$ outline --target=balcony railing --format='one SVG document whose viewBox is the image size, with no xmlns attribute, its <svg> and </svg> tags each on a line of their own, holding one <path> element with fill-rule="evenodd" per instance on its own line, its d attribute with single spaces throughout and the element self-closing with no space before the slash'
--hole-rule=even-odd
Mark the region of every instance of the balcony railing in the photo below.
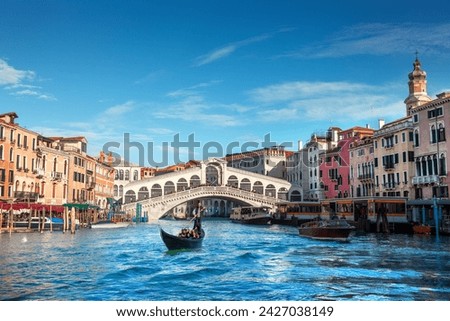
<svg viewBox="0 0 450 321">
<path fill-rule="evenodd" d="M 96 184 L 95 180 L 91 181 L 90 181 L 86 183 L 86 189 L 91 190 L 95 188 Z"/>
<path fill-rule="evenodd" d="M 399 184 L 397 184 L 394 182 L 388 182 L 383 184 L 384 188 L 389 190 L 390 189 L 395 189 L 395 187 Z"/>
<path fill-rule="evenodd" d="M 14 196 L 16 199 L 16 201 L 29 202 L 36 202 L 39 196 L 38 193 L 33 192 L 17 191 L 15 193 L 14 191 Z"/>
<path fill-rule="evenodd" d="M 63 176 L 61 172 L 58 172 L 52 171 L 51 175 L 52 179 L 52 180 L 61 181 L 61 180 Z"/>
<path fill-rule="evenodd" d="M 419 176 L 413 177 L 412 181 L 413 185 L 422 185 L 438 183 L 440 180 L 438 175 L 430 175 L 428 176 Z"/>
</svg>

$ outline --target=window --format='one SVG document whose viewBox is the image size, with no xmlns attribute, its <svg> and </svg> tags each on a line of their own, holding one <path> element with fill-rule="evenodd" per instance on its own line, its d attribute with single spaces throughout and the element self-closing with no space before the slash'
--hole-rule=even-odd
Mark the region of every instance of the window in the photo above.
<svg viewBox="0 0 450 321">
<path fill-rule="evenodd" d="M 436 129 L 434 125 L 432 125 L 430 131 L 430 142 L 432 143 L 436 143 L 437 136 Z"/>
<path fill-rule="evenodd" d="M 0 160 L 3 160 L 4 159 L 3 155 L 4 153 L 4 149 L 3 145 L 0 145 Z"/>
<path fill-rule="evenodd" d="M 403 131 L 402 136 L 402 142 L 406 142 L 406 135 Z"/>
<path fill-rule="evenodd" d="M 419 121 L 419 117 L 418 114 L 414 114 L 413 118 L 413 122 L 416 123 Z"/>
<path fill-rule="evenodd" d="M 436 108 L 432 110 L 429 110 L 428 113 L 428 117 L 429 119 L 434 118 L 435 118 L 442 115 L 443 113 L 442 107 L 438 107 L 440 108 Z"/>
<path fill-rule="evenodd" d="M 13 152 L 13 148 L 10 148 L 9 157 L 10 162 L 13 162 L 14 160 Z"/>
<path fill-rule="evenodd" d="M 414 132 L 414 146 L 416 147 L 420 146 L 419 133 L 418 129 L 417 131 L 416 129 Z"/>
<path fill-rule="evenodd" d="M 443 124 L 439 124 L 439 126 L 437 134 L 438 138 L 438 142 L 441 142 L 446 140 L 445 135 L 445 127 L 444 129 Z"/>
</svg>

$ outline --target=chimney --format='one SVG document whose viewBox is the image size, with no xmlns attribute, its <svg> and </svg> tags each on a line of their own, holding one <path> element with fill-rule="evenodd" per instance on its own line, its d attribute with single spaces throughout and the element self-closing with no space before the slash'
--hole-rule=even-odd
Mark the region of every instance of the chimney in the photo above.
<svg viewBox="0 0 450 321">
<path fill-rule="evenodd" d="M 379 119 L 378 122 L 378 126 L 380 130 L 385 124 L 385 123 L 384 119 Z"/>
<path fill-rule="evenodd" d="M 303 144 L 302 140 L 298 140 L 298 151 L 301 151 L 303 148 Z"/>
</svg>

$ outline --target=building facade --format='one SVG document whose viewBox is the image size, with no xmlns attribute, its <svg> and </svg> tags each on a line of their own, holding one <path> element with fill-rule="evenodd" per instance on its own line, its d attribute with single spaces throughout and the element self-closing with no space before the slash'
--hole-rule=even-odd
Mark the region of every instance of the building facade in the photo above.
<svg viewBox="0 0 450 321">
<path fill-rule="evenodd" d="M 351 193 L 350 184 L 350 146 L 355 142 L 365 138 L 373 136 L 374 130 L 367 127 L 360 127 L 356 126 L 346 130 L 342 130 L 338 132 L 338 137 L 337 146 L 328 150 L 320 155 L 320 161 L 321 183 L 324 189 L 324 198 L 345 198 L 350 197 Z"/>
<path fill-rule="evenodd" d="M 413 123 L 409 116 L 389 123 L 384 125 L 374 133 L 374 137 L 373 141 L 374 147 L 375 192 L 375 196 L 389 196 L 411 198 L 411 182 L 414 175 Z"/>
<path fill-rule="evenodd" d="M 106 199 L 113 196 L 113 182 L 112 168 L 107 164 L 87 155 L 87 140 L 83 137 L 46 137 L 20 126 L 15 120 L 19 117 L 15 112 L 0 114 L 0 201 L 7 202 L 13 202 L 28 205 L 33 203 L 47 205 L 62 205 L 68 203 L 83 203 L 99 205 L 104 209 L 108 207 Z M 97 181 L 101 182 L 99 186 L 95 185 Z"/>
<path fill-rule="evenodd" d="M 350 197 L 369 197 L 375 195 L 375 185 L 374 162 L 374 150 L 373 137 L 367 136 L 350 144 L 349 150 L 350 156 Z"/>
</svg>

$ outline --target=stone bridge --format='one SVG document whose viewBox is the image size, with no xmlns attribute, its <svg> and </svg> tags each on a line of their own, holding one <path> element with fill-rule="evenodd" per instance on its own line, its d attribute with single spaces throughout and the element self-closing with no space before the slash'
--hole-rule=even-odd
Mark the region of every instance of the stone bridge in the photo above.
<svg viewBox="0 0 450 321">
<path fill-rule="evenodd" d="M 299 196 L 302 192 L 300 188 L 292 186 L 288 181 L 227 166 L 224 160 L 214 158 L 200 162 L 199 166 L 130 183 L 124 187 L 123 209 L 133 216 L 136 212 L 136 204 L 142 204 L 142 212 L 147 214 L 150 219 L 157 219 L 175 207 L 183 203 L 197 199 L 218 198 L 237 201 L 250 205 L 257 206 L 263 205 L 275 208 L 275 204 L 281 201 L 290 199 L 292 195 Z"/>
</svg>

